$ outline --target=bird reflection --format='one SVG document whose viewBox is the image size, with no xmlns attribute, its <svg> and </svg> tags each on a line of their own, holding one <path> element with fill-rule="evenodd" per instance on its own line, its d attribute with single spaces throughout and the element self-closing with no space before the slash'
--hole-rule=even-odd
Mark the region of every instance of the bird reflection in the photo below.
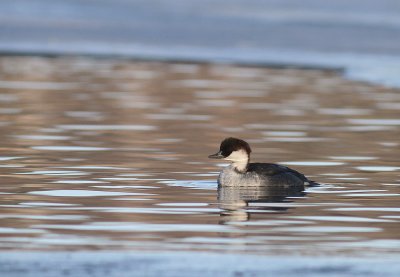
<svg viewBox="0 0 400 277">
<path fill-rule="evenodd" d="M 235 221 L 248 221 L 250 218 L 250 213 L 247 209 L 250 203 L 271 203 L 288 202 L 287 197 L 300 197 L 306 195 L 302 188 L 289 186 L 245 186 L 241 187 L 233 186 L 229 187 L 223 186 L 218 186 L 218 199 L 220 207 L 222 211 L 220 214 L 221 218 L 220 223 L 223 224 Z M 260 207 L 264 210 L 275 211 L 286 211 L 288 207 Z"/>
</svg>

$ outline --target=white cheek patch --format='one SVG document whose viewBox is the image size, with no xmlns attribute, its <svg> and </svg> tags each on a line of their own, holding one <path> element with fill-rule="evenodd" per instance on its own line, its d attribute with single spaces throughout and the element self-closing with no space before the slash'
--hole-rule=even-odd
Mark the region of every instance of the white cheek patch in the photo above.
<svg viewBox="0 0 400 277">
<path fill-rule="evenodd" d="M 247 161 L 249 159 L 248 155 L 246 151 L 242 149 L 236 151 L 234 151 L 227 157 L 223 159 L 225 160 L 234 162 L 238 162 Z"/>
</svg>

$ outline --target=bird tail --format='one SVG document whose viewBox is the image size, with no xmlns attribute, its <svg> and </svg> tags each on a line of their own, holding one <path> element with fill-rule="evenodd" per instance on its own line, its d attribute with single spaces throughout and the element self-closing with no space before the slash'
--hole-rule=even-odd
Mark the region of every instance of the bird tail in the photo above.
<svg viewBox="0 0 400 277">
<path fill-rule="evenodd" d="M 310 187 L 317 187 L 322 185 L 314 181 L 309 180 L 307 183 L 308 183 L 307 186 Z"/>
</svg>

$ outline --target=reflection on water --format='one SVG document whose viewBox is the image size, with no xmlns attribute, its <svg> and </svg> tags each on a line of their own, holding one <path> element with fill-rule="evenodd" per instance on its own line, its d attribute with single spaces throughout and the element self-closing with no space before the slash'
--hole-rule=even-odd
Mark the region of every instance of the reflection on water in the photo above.
<svg viewBox="0 0 400 277">
<path fill-rule="evenodd" d="M 310 70 L 250 68 L 224 65 L 173 64 L 74 58 L 1 57 L 0 62 L 0 176 L 0 249 L 76 250 L 84 249 L 203 250 L 261 253 L 348 253 L 360 255 L 367 253 L 389 253 L 398 251 L 400 211 L 399 116 L 400 91 L 344 80 L 333 72 Z M 323 185 L 307 188 L 305 192 L 273 188 L 217 188 L 216 180 L 221 167 L 226 166 L 209 160 L 207 156 L 223 138 L 228 136 L 239 137 L 249 141 L 254 149 L 253 162 L 283 162 Z"/>
<path fill-rule="evenodd" d="M 252 203 L 284 202 L 287 197 L 300 197 L 305 195 L 305 192 L 301 189 L 297 187 L 271 186 L 247 187 L 230 187 L 218 186 L 218 198 L 220 205 L 221 210 L 222 208 L 221 216 L 223 216 L 222 223 L 242 221 L 246 221 L 249 220 L 251 212 L 248 211 L 248 206 Z M 283 206 L 265 207 L 261 207 L 259 210 L 269 211 L 267 210 L 280 211 L 285 211 L 289 208 Z"/>
</svg>

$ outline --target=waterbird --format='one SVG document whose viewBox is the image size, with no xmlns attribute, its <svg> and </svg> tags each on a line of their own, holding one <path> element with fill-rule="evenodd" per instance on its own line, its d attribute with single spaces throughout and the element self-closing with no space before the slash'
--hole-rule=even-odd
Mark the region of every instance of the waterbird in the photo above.
<svg viewBox="0 0 400 277">
<path fill-rule="evenodd" d="M 230 137 L 222 141 L 218 152 L 207 157 L 214 159 L 223 159 L 232 163 L 220 172 L 218 179 L 218 183 L 219 187 L 230 186 L 236 187 L 245 186 L 270 186 L 293 189 L 303 192 L 305 185 L 318 185 L 315 182 L 310 180 L 297 171 L 282 165 L 270 163 L 250 163 L 250 157 L 251 149 L 248 143 L 241 139 Z"/>
</svg>

